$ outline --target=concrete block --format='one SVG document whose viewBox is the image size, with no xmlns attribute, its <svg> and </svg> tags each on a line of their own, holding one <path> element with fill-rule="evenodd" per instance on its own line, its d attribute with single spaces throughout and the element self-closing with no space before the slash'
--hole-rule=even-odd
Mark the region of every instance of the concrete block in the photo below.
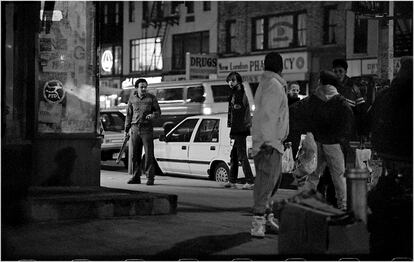
<svg viewBox="0 0 414 262">
<path fill-rule="evenodd" d="M 98 219 L 99 218 L 106 218 L 113 217 L 114 215 L 114 204 L 108 201 L 104 201 L 106 202 L 101 202 L 97 203 L 96 211 Z"/>
<path fill-rule="evenodd" d="M 53 204 L 45 203 L 30 203 L 26 206 L 28 206 L 30 211 L 29 212 L 30 220 L 35 221 L 43 221 L 58 220 L 59 216 L 59 215 L 56 208 L 55 208 Z"/>
</svg>

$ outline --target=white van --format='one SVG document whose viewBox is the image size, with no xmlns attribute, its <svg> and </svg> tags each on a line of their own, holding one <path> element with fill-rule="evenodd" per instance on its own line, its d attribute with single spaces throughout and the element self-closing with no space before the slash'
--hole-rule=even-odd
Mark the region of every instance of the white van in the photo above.
<svg viewBox="0 0 414 262">
<path fill-rule="evenodd" d="M 231 91 L 229 85 L 223 80 L 191 80 L 189 81 L 177 81 L 165 82 L 153 84 L 149 84 L 148 91 L 157 97 L 161 110 L 161 117 L 154 122 L 154 130 L 155 134 L 159 134 L 163 132 L 163 126 L 169 123 L 174 125 L 178 123 L 188 116 L 197 115 L 207 115 L 219 113 L 228 113 L 228 98 Z M 243 84 L 252 112 L 254 111 L 254 103 L 252 91 L 248 82 L 244 82 Z M 122 100 L 126 104 L 130 94 L 121 94 Z"/>
</svg>

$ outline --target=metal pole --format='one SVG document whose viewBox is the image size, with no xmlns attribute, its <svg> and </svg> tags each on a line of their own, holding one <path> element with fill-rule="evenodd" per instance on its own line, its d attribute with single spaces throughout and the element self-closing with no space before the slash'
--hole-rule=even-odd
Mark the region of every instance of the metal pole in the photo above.
<svg viewBox="0 0 414 262">
<path fill-rule="evenodd" d="M 367 183 L 369 176 L 369 172 L 365 169 L 348 169 L 346 173 L 347 189 L 347 208 L 348 212 L 353 212 L 356 218 L 361 220 L 365 223 L 367 223 Z"/>
</svg>

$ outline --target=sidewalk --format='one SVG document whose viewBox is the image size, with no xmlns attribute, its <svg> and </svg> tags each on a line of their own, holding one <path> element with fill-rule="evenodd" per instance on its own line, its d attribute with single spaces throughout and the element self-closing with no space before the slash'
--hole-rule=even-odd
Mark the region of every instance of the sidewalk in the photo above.
<svg viewBox="0 0 414 262">
<path fill-rule="evenodd" d="M 2 227 L 2 260 L 20 260 L 24 259 L 47 260 L 72 260 L 77 259 L 100 260 L 124 260 L 129 259 L 162 260 L 197 259 L 202 260 L 230 260 L 238 258 L 256 260 L 278 260 L 283 258 L 278 257 L 278 235 L 269 235 L 262 239 L 251 238 L 250 231 L 251 216 L 249 208 L 222 209 L 199 206 L 182 205 L 176 215 L 141 216 L 125 219 L 84 220 L 80 221 L 40 223 L 26 225 L 18 227 Z M 294 190 L 280 190 L 275 199 L 285 198 L 292 194 Z"/>
</svg>

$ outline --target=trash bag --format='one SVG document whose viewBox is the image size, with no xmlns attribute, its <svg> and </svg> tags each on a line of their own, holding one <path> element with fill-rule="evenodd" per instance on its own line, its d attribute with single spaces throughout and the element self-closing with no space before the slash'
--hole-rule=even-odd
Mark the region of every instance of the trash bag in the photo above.
<svg viewBox="0 0 414 262">
<path fill-rule="evenodd" d="M 292 173 L 295 163 L 293 156 L 291 145 L 291 143 L 285 143 L 287 144 L 283 154 L 282 157 L 282 173 Z"/>
<path fill-rule="evenodd" d="M 307 180 L 309 175 L 315 171 L 317 166 L 317 146 L 312 133 L 308 132 L 307 131 L 306 135 L 301 134 L 301 140 L 300 142 L 294 169 L 293 174 L 297 182 L 299 187 L 303 185 Z"/>
</svg>

